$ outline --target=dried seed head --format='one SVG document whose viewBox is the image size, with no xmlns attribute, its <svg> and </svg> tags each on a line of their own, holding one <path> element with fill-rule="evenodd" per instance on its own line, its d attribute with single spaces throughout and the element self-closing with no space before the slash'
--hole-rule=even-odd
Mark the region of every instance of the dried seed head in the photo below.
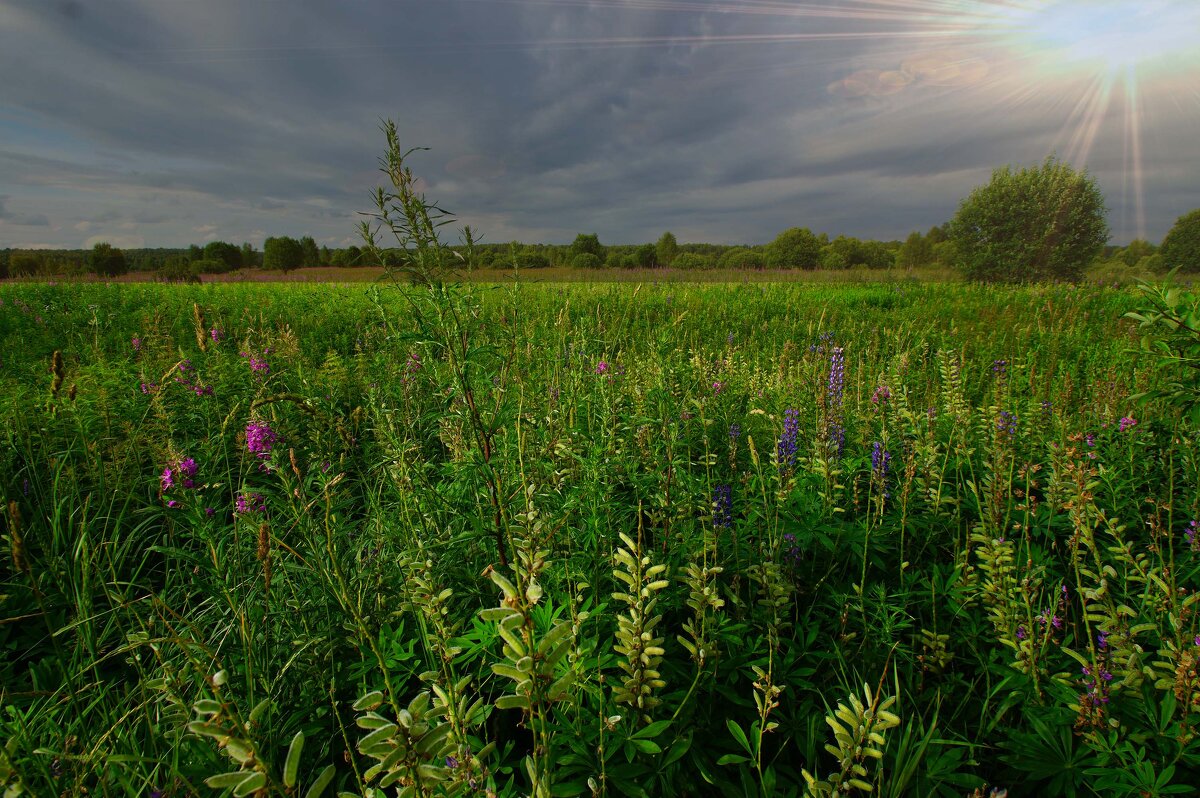
<svg viewBox="0 0 1200 798">
<path fill-rule="evenodd" d="M 53 397 L 57 398 L 59 392 L 65 376 L 65 368 L 63 358 L 60 350 L 54 350 L 52 358 L 51 370 L 54 378 L 52 382 L 51 391 Z"/>
<path fill-rule="evenodd" d="M 194 325 L 196 341 L 198 346 L 202 352 L 206 352 L 208 335 L 206 322 L 204 314 L 198 303 L 194 303 L 193 307 L 194 313 Z"/>
</svg>

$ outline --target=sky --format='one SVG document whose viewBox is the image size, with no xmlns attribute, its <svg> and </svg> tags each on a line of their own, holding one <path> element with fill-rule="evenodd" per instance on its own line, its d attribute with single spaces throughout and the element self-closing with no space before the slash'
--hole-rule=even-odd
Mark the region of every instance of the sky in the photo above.
<svg viewBox="0 0 1200 798">
<path fill-rule="evenodd" d="M 578 232 L 596 233 L 605 244 L 648 242 L 670 229 L 681 242 L 764 244 L 788 226 L 889 241 L 949 220 L 964 197 L 1002 165 L 1033 166 L 1052 154 L 1095 176 L 1107 198 L 1113 243 L 1162 238 L 1177 217 L 1200 205 L 1200 6 L 1196 0 L 902 0 L 799 2 L 785 0 L 0 0 L 0 247 L 180 246 L 216 240 L 256 244 L 271 235 L 309 235 L 329 247 L 357 243 L 357 224 L 380 180 L 381 119 L 394 119 L 404 147 L 428 147 L 409 159 L 427 194 L 488 241 L 570 242 Z"/>
</svg>

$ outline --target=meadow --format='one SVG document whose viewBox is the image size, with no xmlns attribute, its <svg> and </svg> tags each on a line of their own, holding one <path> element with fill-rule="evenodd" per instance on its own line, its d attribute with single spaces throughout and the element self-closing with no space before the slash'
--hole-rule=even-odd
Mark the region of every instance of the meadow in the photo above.
<svg viewBox="0 0 1200 798">
<path fill-rule="evenodd" d="M 1196 426 L 1167 402 L 1135 398 L 1168 378 L 1138 347 L 1133 290 L 1062 285 L 1018 288 L 952 284 L 536 284 L 515 280 L 497 284 L 0 284 L 0 468 L 6 551 L 0 570 L 0 782 L 8 795 L 843 796 L 1191 795 L 1200 779 L 1200 642 Z"/>
</svg>

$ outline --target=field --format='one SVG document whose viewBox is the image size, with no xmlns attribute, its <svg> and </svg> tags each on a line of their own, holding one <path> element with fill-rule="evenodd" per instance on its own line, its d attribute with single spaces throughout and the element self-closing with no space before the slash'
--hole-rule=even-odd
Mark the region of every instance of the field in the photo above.
<svg viewBox="0 0 1200 798">
<path fill-rule="evenodd" d="M 1200 778 L 1200 620 L 1195 613 L 1199 565 L 1196 427 L 1168 404 L 1134 398 L 1167 378 L 1138 348 L 1133 290 L 1092 287 L 991 288 L 962 284 L 534 284 L 523 281 L 426 288 L 397 284 L 0 285 L 0 486 L 7 504 L 0 581 L 0 781 L 11 795 L 592 795 L 927 795 L 1191 795 Z"/>
</svg>

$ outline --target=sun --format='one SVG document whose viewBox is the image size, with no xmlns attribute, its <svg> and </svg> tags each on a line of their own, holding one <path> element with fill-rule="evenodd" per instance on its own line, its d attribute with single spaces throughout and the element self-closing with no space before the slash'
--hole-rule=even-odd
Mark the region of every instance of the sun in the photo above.
<svg viewBox="0 0 1200 798">
<path fill-rule="evenodd" d="M 1012 43 L 1032 56 L 1042 59 L 1047 67 L 1061 69 L 1124 71 L 1128 69 L 1178 68 L 1183 65 L 1200 65 L 1200 2 L 1173 0 L 1045 0 L 1041 2 L 1019 4 L 1009 7 L 1004 26 Z"/>
</svg>

